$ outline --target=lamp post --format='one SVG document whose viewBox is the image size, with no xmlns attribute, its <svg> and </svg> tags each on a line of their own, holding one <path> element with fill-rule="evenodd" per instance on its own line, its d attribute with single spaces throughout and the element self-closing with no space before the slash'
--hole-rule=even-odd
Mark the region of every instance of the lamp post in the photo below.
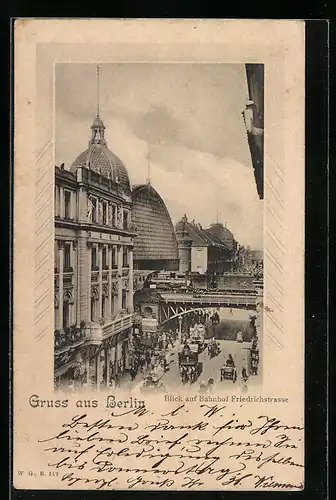
<svg viewBox="0 0 336 500">
<path fill-rule="evenodd" d="M 178 318 L 179 328 L 179 332 L 178 339 L 179 343 L 181 343 L 182 337 L 182 320 L 183 322 L 182 316 L 179 316 Z"/>
</svg>

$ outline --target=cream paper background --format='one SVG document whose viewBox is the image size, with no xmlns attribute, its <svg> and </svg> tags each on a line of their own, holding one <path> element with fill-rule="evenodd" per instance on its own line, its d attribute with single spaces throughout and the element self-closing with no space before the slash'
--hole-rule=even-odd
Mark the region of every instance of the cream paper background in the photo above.
<svg viewBox="0 0 336 500">
<path fill-rule="evenodd" d="M 69 397 L 69 408 L 35 409 L 27 404 L 30 394 L 38 394 L 41 399 L 55 399 L 53 388 L 53 268 L 54 194 L 53 79 L 55 62 L 143 62 L 256 62 L 265 64 L 265 148 L 264 155 L 265 177 L 264 224 L 264 304 L 271 308 L 272 312 L 264 312 L 263 349 L 261 361 L 263 365 L 263 385 L 247 394 L 289 398 L 288 403 L 279 405 L 264 403 L 239 405 L 239 415 L 248 417 L 267 413 L 289 425 L 302 425 L 304 412 L 304 23 L 300 21 L 197 20 L 18 20 L 15 25 L 14 96 L 15 115 L 14 148 L 14 377 L 13 481 L 16 488 L 57 489 L 68 488 L 59 476 L 38 476 L 37 471 L 48 471 L 48 460 L 37 440 L 57 432 L 61 424 L 80 412 L 75 405 L 77 396 Z M 281 466 L 279 481 L 296 484 L 303 482 L 303 468 Z M 91 394 L 101 401 L 101 408 L 86 411 L 92 419 L 107 418 L 104 395 Z M 147 404 L 155 414 L 163 407 L 163 395 L 145 399 Z M 204 484 L 195 489 L 219 489 L 218 484 L 209 476 Z M 279 470 L 279 466 L 268 464 L 268 474 Z M 297 453 L 303 463 L 303 438 Z M 201 411 L 195 402 L 192 407 L 193 415 Z M 122 478 L 116 489 L 127 488 Z M 96 488 L 90 483 L 80 489 Z M 176 484 L 169 489 L 184 489 Z M 221 489 L 243 489 L 228 486 Z M 141 489 L 157 489 L 147 485 Z M 27 472 L 19 477 L 18 470 Z M 252 484 L 244 488 L 252 489 Z"/>
</svg>

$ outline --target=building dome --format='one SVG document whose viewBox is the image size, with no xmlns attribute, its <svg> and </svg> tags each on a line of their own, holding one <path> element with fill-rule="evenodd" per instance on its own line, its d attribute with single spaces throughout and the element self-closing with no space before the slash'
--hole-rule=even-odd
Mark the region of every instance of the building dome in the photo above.
<svg viewBox="0 0 336 500">
<path fill-rule="evenodd" d="M 225 226 L 221 223 L 220 222 L 216 222 L 211 224 L 209 230 L 210 233 L 214 235 L 221 240 L 224 244 L 228 246 L 229 249 L 233 250 L 235 246 L 235 240 L 233 235 L 231 231 Z"/>
<path fill-rule="evenodd" d="M 88 148 L 78 156 L 71 166 L 70 171 L 75 172 L 78 167 L 83 167 L 91 170 L 99 174 L 111 179 L 115 182 L 119 182 L 122 187 L 128 191 L 130 191 L 130 182 L 126 168 L 118 156 L 108 149 L 105 137 L 105 127 L 103 122 L 98 115 L 93 122 L 91 127 L 92 135 Z"/>
<path fill-rule="evenodd" d="M 105 129 L 104 123 L 103 122 L 99 116 L 97 116 L 94 121 L 91 127 L 92 128 L 99 127 L 103 127 Z"/>
</svg>

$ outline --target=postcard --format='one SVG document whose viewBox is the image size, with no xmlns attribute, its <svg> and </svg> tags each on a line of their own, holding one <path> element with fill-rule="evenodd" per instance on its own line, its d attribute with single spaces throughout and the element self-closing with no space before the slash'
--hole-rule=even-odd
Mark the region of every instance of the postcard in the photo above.
<svg viewBox="0 0 336 500">
<path fill-rule="evenodd" d="M 304 22 L 255 20 L 65 19 L 17 19 L 14 34 L 14 189 L 13 484 L 16 489 L 40 490 L 295 491 L 304 487 Z"/>
</svg>

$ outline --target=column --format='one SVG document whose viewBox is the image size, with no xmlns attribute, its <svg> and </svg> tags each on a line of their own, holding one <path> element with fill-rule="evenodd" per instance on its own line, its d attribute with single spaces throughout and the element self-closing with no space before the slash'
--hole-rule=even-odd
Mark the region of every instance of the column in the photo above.
<svg viewBox="0 0 336 500">
<path fill-rule="evenodd" d="M 129 290 L 128 295 L 128 307 L 131 313 L 131 311 L 133 311 L 133 264 L 133 248 L 130 247 L 128 253 L 129 276 L 128 287 Z"/>
<path fill-rule="evenodd" d="M 100 351 L 95 355 L 96 369 L 96 386 L 98 392 L 100 390 L 101 374 L 101 368 L 100 355 Z"/>
<path fill-rule="evenodd" d="M 58 243 L 56 239 L 54 242 L 54 264 L 55 272 L 56 274 L 56 270 L 59 271 L 59 266 L 58 249 Z"/>
<path fill-rule="evenodd" d="M 77 245 L 76 241 L 72 241 L 71 246 L 72 253 L 71 256 L 71 267 L 72 265 L 74 271 L 73 278 L 73 303 L 71 306 L 71 324 L 73 325 L 77 324 L 77 270 L 77 253 L 76 251 Z"/>
<path fill-rule="evenodd" d="M 119 341 L 119 334 L 117 334 L 115 341 L 115 358 L 114 362 L 115 366 L 115 373 L 117 376 L 118 372 L 118 359 Z"/>
<path fill-rule="evenodd" d="M 76 268 L 76 278 L 75 282 L 76 290 L 75 298 L 76 310 L 76 325 L 79 326 L 82 320 L 86 321 L 86 317 L 85 319 L 81 317 L 81 297 L 82 289 L 81 291 L 82 282 L 80 274 L 81 272 L 81 261 L 86 254 L 87 252 L 87 246 L 85 242 L 83 251 L 83 245 L 80 244 L 82 240 L 81 238 L 80 240 L 76 241 L 76 262 L 75 260 Z M 84 251 L 84 256 L 82 254 Z"/>
<path fill-rule="evenodd" d="M 63 329 L 63 278 L 64 256 L 64 242 L 59 240 L 58 242 L 59 260 L 59 300 L 58 317 L 58 321 L 59 329 Z"/>
<path fill-rule="evenodd" d="M 109 278 L 108 276 L 109 282 L 109 286 L 108 290 L 109 296 L 109 302 L 108 313 L 111 317 L 113 312 L 112 300 L 113 302 L 112 291 L 112 246 L 110 245 L 108 245 L 108 260 Z"/>
<path fill-rule="evenodd" d="M 87 356 L 85 360 L 86 379 L 87 386 L 89 387 L 91 383 L 89 370 L 90 366 L 90 358 L 87 352 Z"/>
<path fill-rule="evenodd" d="M 102 258 L 102 251 L 103 247 L 102 243 L 97 245 L 98 251 L 98 256 L 99 274 L 99 278 L 98 276 L 99 282 L 99 296 L 98 303 L 99 313 L 98 315 L 100 319 L 102 316 L 102 269 L 103 265 Z"/>
<path fill-rule="evenodd" d="M 110 349 L 109 358 L 111 362 L 112 360 L 113 372 L 115 375 L 115 348 L 113 345 Z"/>
<path fill-rule="evenodd" d="M 117 255 L 118 263 L 118 277 L 117 306 L 117 310 L 118 314 L 121 311 L 122 307 L 122 274 L 123 254 L 123 249 L 122 245 L 118 245 Z"/>
<path fill-rule="evenodd" d="M 110 353 L 110 348 L 106 346 L 104 354 L 105 356 L 105 361 L 106 379 L 106 387 L 108 387 L 109 383 L 110 374 L 109 371 Z"/>
<path fill-rule="evenodd" d="M 60 211 L 60 217 L 63 218 L 64 218 L 65 213 L 64 200 L 64 188 L 62 187 L 60 187 L 60 205 L 59 203 Z"/>
<path fill-rule="evenodd" d="M 88 209 L 87 194 L 85 190 L 81 187 L 78 193 L 78 220 L 81 222 L 88 222 Z"/>
<path fill-rule="evenodd" d="M 86 307 L 85 315 L 88 321 L 91 322 L 91 279 L 92 257 L 92 243 L 88 241 L 85 249 L 86 253 L 86 260 L 85 258 L 86 264 L 85 269 L 81 270 L 85 273 L 85 279 L 83 278 L 83 282 L 85 281 L 86 284 L 85 289 L 85 293 L 86 299 L 85 303 Z M 81 302 L 81 309 L 83 305 Z M 81 292 L 82 294 L 82 289 Z"/>
</svg>

